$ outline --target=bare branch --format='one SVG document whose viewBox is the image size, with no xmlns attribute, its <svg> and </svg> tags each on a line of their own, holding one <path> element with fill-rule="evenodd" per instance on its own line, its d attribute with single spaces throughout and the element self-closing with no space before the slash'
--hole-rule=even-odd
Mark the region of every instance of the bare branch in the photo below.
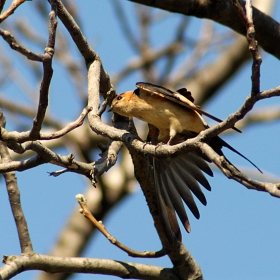
<svg viewBox="0 0 280 280">
<path fill-rule="evenodd" d="M 94 180 L 94 176 L 93 171 L 94 167 L 94 163 L 85 163 L 74 160 L 74 155 L 70 154 L 71 155 L 65 156 L 59 155 L 52 151 L 50 149 L 43 145 L 38 141 L 29 141 L 22 145 L 22 152 L 29 150 L 36 152 L 38 156 L 22 162 L 12 162 L 4 164 L 0 164 L 0 172 L 7 172 L 13 170 L 17 170 L 22 171 L 44 163 L 50 163 L 67 168 L 69 172 L 73 172 L 84 175 L 90 179 L 91 181 Z"/>
<path fill-rule="evenodd" d="M 38 137 L 33 137 L 30 132 L 30 131 L 23 132 L 19 132 L 15 131 L 11 132 L 8 131 L 3 128 L 1 128 L 1 132 L 0 139 L 5 142 L 8 142 L 15 141 L 18 143 L 23 143 L 27 141 L 34 140 L 51 140 L 59 138 L 65 135 L 83 124 L 85 118 L 91 110 L 91 108 L 90 107 L 86 107 L 82 112 L 78 119 L 68 124 L 58 131 L 51 133 L 39 133 Z"/>
<path fill-rule="evenodd" d="M 45 160 L 38 156 L 36 156 L 31 158 L 30 158 L 23 161 L 13 161 L 5 163 L 0 163 L 0 171 L 1 173 L 15 171 L 22 171 L 30 169 L 43 164 L 47 163 Z"/>
<path fill-rule="evenodd" d="M 249 46 L 249 49 L 251 53 L 253 58 L 252 71 L 252 77 L 251 75 L 252 83 L 252 88 L 251 90 L 252 94 L 256 94 L 260 92 L 260 67 L 262 60 L 260 55 L 258 51 L 258 43 L 255 39 L 255 29 L 253 21 L 253 16 L 252 12 L 253 10 L 251 0 L 246 0 L 245 11 L 246 9 L 246 15 L 242 7 L 238 0 L 233 0 L 233 3 L 240 17 L 244 23 L 246 27 L 247 31 L 247 38 Z"/>
<path fill-rule="evenodd" d="M 28 58 L 28 59 L 41 62 L 42 60 L 43 62 L 44 55 L 38 54 L 35 53 L 27 49 L 23 46 L 18 43 L 15 39 L 13 35 L 8 31 L 0 29 L 0 36 L 2 36 L 5 41 L 9 44 L 11 48 L 17 51 Z"/>
<path fill-rule="evenodd" d="M 80 273 L 103 274 L 117 276 L 121 278 L 125 278 L 149 280 L 153 279 L 172 280 L 179 280 L 172 269 L 171 269 L 149 265 L 103 259 L 83 258 L 56 257 L 39 254 L 28 254 L 30 255 L 12 256 L 4 256 L 3 260 L 5 264 L 0 270 L 0 275 L 3 280 L 7 280 L 16 275 L 24 271 L 33 270 L 43 270 L 50 273 L 68 272 L 69 273 Z"/>
<path fill-rule="evenodd" d="M 131 185 L 134 185 L 134 173 L 126 168 L 125 174 L 123 174 L 125 177 L 112 187 L 109 183 L 101 183 L 107 178 L 103 176 L 99 178 L 99 184 L 97 188 L 92 188 L 92 184 L 88 186 L 85 192 L 85 197 L 87 197 L 87 204 L 90 211 L 99 220 L 104 220 L 108 212 L 113 207 L 125 197 L 126 197 L 132 192 Z M 81 219 L 78 206 L 74 208 L 66 225 L 62 230 L 55 244 L 49 253 L 49 255 L 63 257 L 79 256 L 87 247 L 87 245 L 96 231 L 95 227 L 85 219 Z M 61 280 L 66 278 L 70 275 L 63 273 L 49 275 L 51 274 L 44 272 L 37 279 L 44 280 L 48 279 L 57 280 Z M 120 175 L 122 168 L 118 166 L 113 171 Z M 129 155 L 125 154 L 126 155 L 120 159 L 125 161 Z"/>
<path fill-rule="evenodd" d="M 45 51 L 43 63 L 43 78 L 41 83 L 39 103 L 37 113 L 33 121 L 33 125 L 30 131 L 30 136 L 34 138 L 38 137 L 40 132 L 45 115 L 48 104 L 48 100 L 49 88 L 52 77 L 53 72 L 52 65 L 52 61 L 54 53 L 55 40 L 57 24 L 56 13 L 53 6 L 49 16 L 50 19 L 49 24 L 49 39 Z"/>
<path fill-rule="evenodd" d="M 89 211 L 85 197 L 81 194 L 80 194 L 76 196 L 76 197 L 81 207 L 81 212 L 84 216 L 86 218 L 93 223 L 96 228 L 114 245 L 116 246 L 125 252 L 130 256 L 134 257 L 147 258 L 158 258 L 163 256 L 167 254 L 164 248 L 159 251 L 155 252 L 143 251 L 145 252 L 139 252 L 131 249 L 120 242 L 108 232 L 106 228 L 102 223 L 102 221 L 97 221 L 90 211 Z"/>
<path fill-rule="evenodd" d="M 27 224 L 21 205 L 20 196 L 20 192 L 17 184 L 17 180 L 16 176 L 14 172 L 5 172 L 3 174 L 6 184 L 8 194 L 11 208 L 15 222 L 19 239 L 22 254 L 23 253 L 32 253 L 33 251 L 32 243 L 30 237 Z M 0 148 L 1 164 L 8 164 L 11 162 L 11 158 L 9 154 L 8 150 L 4 143 L 5 142 L 0 141 Z M 1 126 L 5 126 L 5 117 L 0 109 L 0 118 Z"/>
<path fill-rule="evenodd" d="M 117 156 L 119 151 L 123 144 L 121 141 L 112 141 L 108 146 L 104 152 L 103 152 L 101 157 L 95 164 L 95 174 L 98 176 L 102 175 L 103 173 L 107 171 L 115 164 L 117 160 Z"/>
<path fill-rule="evenodd" d="M 4 21 L 4 20 L 12 14 L 13 14 L 16 9 L 23 3 L 26 1 L 24 0 L 13 0 L 13 1 L 10 6 L 5 12 L 1 14 L 0 18 L 0 22 Z M 1 12 L 4 5 L 4 3 L 2 4 L 1 2 L 1 10 L 0 10 Z M 5 2 L 4 0 L 3 2 Z"/>
</svg>

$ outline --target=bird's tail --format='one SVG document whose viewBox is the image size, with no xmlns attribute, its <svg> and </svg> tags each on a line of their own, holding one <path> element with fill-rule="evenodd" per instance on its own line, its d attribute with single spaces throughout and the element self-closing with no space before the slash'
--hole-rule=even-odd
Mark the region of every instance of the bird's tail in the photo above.
<svg viewBox="0 0 280 280">
<path fill-rule="evenodd" d="M 228 148 L 228 149 L 237 154 L 246 160 L 251 164 L 261 173 L 263 173 L 261 169 L 249 159 L 245 156 L 230 145 L 221 138 L 217 136 L 211 139 L 210 138 L 209 144 L 218 154 L 223 155 L 222 151 L 221 153 L 221 148 L 224 147 Z"/>
</svg>

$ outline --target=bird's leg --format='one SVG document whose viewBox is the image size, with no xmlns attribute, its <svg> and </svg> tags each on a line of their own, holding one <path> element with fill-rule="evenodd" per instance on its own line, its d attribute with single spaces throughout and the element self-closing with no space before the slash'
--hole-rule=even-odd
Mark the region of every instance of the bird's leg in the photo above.
<svg viewBox="0 0 280 280">
<path fill-rule="evenodd" d="M 167 143 L 167 145 L 171 145 L 171 141 L 172 141 L 174 137 L 170 137 Z"/>
</svg>

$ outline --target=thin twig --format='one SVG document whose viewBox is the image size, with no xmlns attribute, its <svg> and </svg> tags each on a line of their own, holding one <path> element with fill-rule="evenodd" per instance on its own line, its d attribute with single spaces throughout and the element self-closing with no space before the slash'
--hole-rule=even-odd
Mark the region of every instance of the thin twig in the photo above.
<svg viewBox="0 0 280 280">
<path fill-rule="evenodd" d="M 16 9 L 23 3 L 26 1 L 24 0 L 13 0 L 13 1 L 8 9 L 1 15 L 0 16 L 0 24 L 3 21 L 12 14 L 13 14 Z"/>
<path fill-rule="evenodd" d="M 63 136 L 72 131 L 83 124 L 85 118 L 91 110 L 90 106 L 83 109 L 83 110 L 79 117 L 74 121 L 68 124 L 59 130 L 55 132 L 51 133 L 40 133 L 35 139 L 31 134 L 30 136 L 30 131 L 22 132 L 18 132 L 16 131 L 10 132 L 3 128 L 1 130 L 0 140 L 7 142 L 15 141 L 18 143 L 23 143 L 27 141 L 34 140 L 51 140 L 59 138 Z"/>
<path fill-rule="evenodd" d="M 88 220 L 92 222 L 97 229 L 108 239 L 111 243 L 127 253 L 128 253 L 128 255 L 133 257 L 150 258 L 158 258 L 163 256 L 166 255 L 166 251 L 163 247 L 160 251 L 154 252 L 147 252 L 149 251 L 140 252 L 133 250 L 121 243 L 109 233 L 105 227 L 102 223 L 102 222 L 96 220 L 95 218 L 90 212 L 87 206 L 86 201 L 86 200 L 83 195 L 80 194 L 76 196 L 76 197 L 82 209 L 82 213 Z"/>
<path fill-rule="evenodd" d="M 25 56 L 30 60 L 42 62 L 43 60 L 43 55 L 34 53 L 17 42 L 13 35 L 8 31 L 0 29 L 0 36 L 2 36 L 5 41 L 9 44 L 12 49 L 20 53 Z"/>
<path fill-rule="evenodd" d="M 246 13 L 238 0 L 233 0 L 234 7 L 235 7 L 237 12 L 244 23 L 245 26 L 247 31 L 247 39 L 249 46 L 249 51 L 251 52 L 253 60 L 252 67 L 252 73 L 251 78 L 252 82 L 251 93 L 254 95 L 260 92 L 260 68 L 262 61 L 262 59 L 259 53 L 258 48 L 258 43 L 255 38 L 255 29 L 253 21 L 253 12 L 252 1 L 250 0 L 246 0 L 245 8 L 246 12 Z"/>
<path fill-rule="evenodd" d="M 41 83 L 39 103 L 37 113 L 33 121 L 33 125 L 30 132 L 30 136 L 35 138 L 39 135 L 48 105 L 48 101 L 49 89 L 52 77 L 53 72 L 52 65 L 52 61 L 54 53 L 55 40 L 57 24 L 58 24 L 56 17 L 55 7 L 52 5 L 52 10 L 49 15 L 50 20 L 49 23 L 49 37 L 47 45 L 45 51 L 43 63 L 43 78 Z"/>
<path fill-rule="evenodd" d="M 28 150 L 32 150 L 38 154 L 38 156 L 22 161 L 23 162 L 17 161 L 18 162 L 13 161 L 5 164 L 0 164 L 0 172 L 6 172 L 16 170 L 22 171 L 45 163 L 50 163 L 66 168 L 71 172 L 72 172 L 84 175 L 92 181 L 93 179 L 94 162 L 92 163 L 87 163 L 81 162 L 74 160 L 74 154 L 67 155 L 69 156 L 64 156 L 57 154 L 48 148 L 38 141 L 30 141 L 21 145 L 22 153 Z"/>
</svg>

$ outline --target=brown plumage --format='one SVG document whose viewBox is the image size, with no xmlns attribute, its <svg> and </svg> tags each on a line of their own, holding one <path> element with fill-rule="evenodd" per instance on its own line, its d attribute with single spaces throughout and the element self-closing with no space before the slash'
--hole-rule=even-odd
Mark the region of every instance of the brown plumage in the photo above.
<svg viewBox="0 0 280 280">
<path fill-rule="evenodd" d="M 152 137 L 153 143 L 159 142 L 171 144 L 175 144 L 194 136 L 209 127 L 201 115 L 205 115 L 221 123 L 221 120 L 207 113 L 193 103 L 193 99 L 190 93 L 185 89 L 181 89 L 176 92 L 170 90 L 163 87 L 147 83 L 136 83 L 137 89 L 125 92 L 117 96 L 113 101 L 110 110 L 126 117 L 135 117 L 150 124 L 150 129 L 154 126 L 158 133 L 157 141 Z M 194 200 L 192 192 L 202 204 L 206 205 L 206 199 L 199 185 L 200 184 L 208 190 L 212 190 L 208 182 L 203 173 L 213 176 L 212 172 L 205 160 L 208 160 L 193 152 L 180 155 L 176 157 L 163 159 L 153 158 L 154 178 L 160 213 L 165 232 L 170 242 L 174 241 L 174 233 L 178 240 L 181 240 L 181 234 L 175 213 L 177 213 L 186 230 L 190 233 L 190 225 L 182 200 L 183 200 L 196 218 L 199 218 L 199 212 Z M 228 148 L 250 162 L 259 170 L 260 169 L 248 159 L 220 138 L 214 136 L 208 143 L 219 155 L 223 155 L 221 148 L 224 146 Z M 240 131 L 234 127 L 235 131 Z"/>
</svg>

